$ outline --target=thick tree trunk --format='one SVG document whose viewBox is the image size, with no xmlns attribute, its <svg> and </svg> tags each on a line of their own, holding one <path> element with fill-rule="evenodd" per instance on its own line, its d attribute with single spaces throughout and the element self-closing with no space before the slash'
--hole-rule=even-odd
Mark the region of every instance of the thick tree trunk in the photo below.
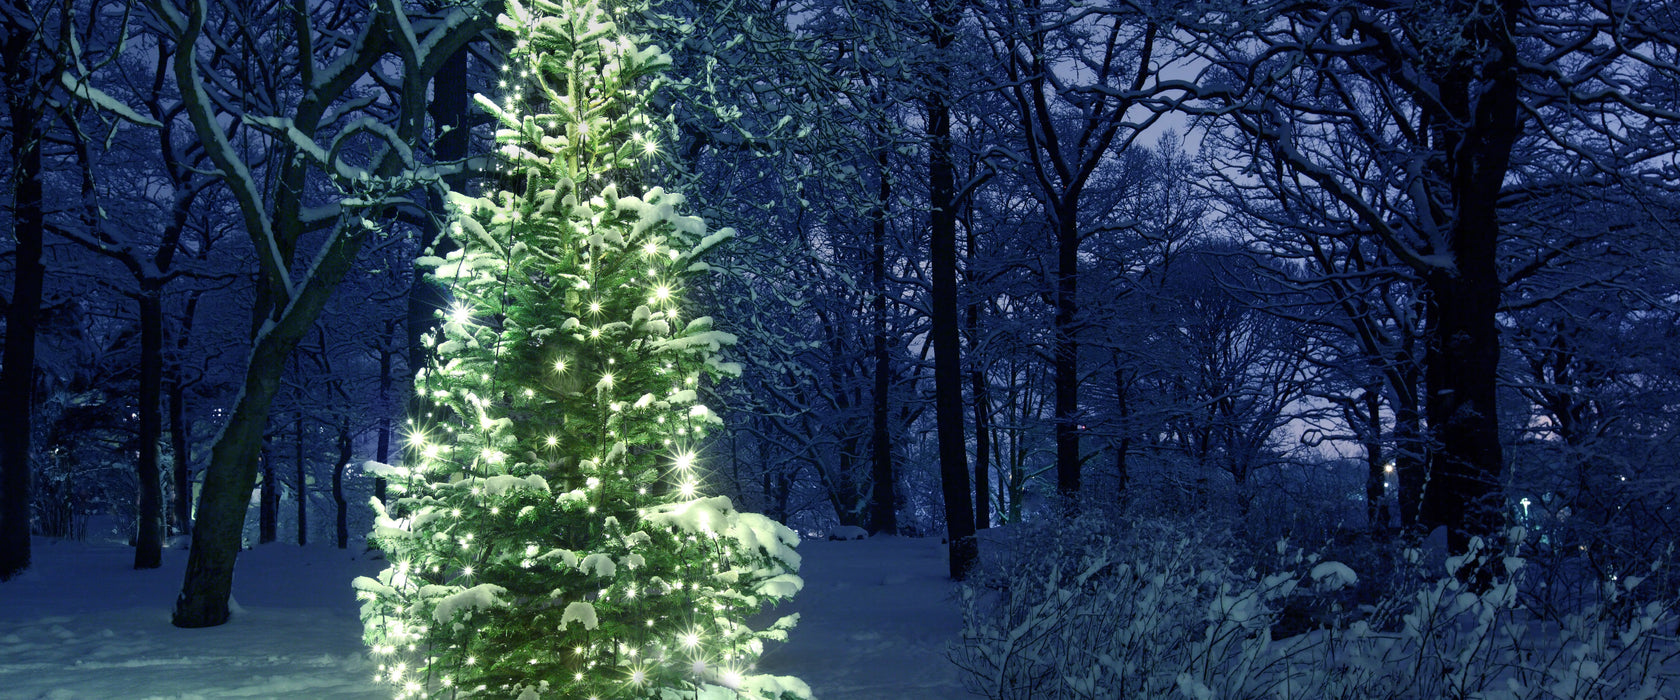
<svg viewBox="0 0 1680 700">
<path fill-rule="evenodd" d="M 147 569 L 160 567 L 164 524 L 162 484 L 159 443 L 162 437 L 162 312 L 158 285 L 143 283 L 140 295 L 141 347 L 139 391 L 139 454 L 137 466 L 138 499 L 134 563 L 134 569 Z"/>
<path fill-rule="evenodd" d="M 467 85 L 468 51 L 460 50 L 446 60 L 432 81 L 432 99 L 426 108 L 434 126 L 433 152 L 440 162 L 464 160 L 468 154 L 469 118 L 469 93 Z M 405 324 L 408 371 L 410 380 L 430 357 L 430 349 L 422 345 L 422 337 L 436 328 L 438 321 L 435 312 L 447 305 L 449 299 L 441 287 L 427 280 L 425 272 L 417 267 L 408 298 Z M 453 241 L 443 234 L 435 221 L 421 228 L 421 247 L 425 254 L 442 257 L 455 248 Z M 434 405 L 411 390 L 407 392 L 409 417 L 416 421 L 435 421 L 442 416 L 427 417 L 427 413 L 446 409 Z M 468 181 L 465 173 L 445 177 L 445 184 L 451 191 L 464 191 Z M 434 212 L 444 211 L 442 195 L 433 191 L 429 198 Z"/>
<path fill-rule="evenodd" d="M 898 530 L 896 515 L 897 496 L 896 478 L 890 432 L 890 363 L 887 333 L 887 296 L 885 267 L 886 209 L 891 193 L 886 154 L 882 152 L 878 157 L 879 173 L 879 205 L 872 225 L 871 280 L 873 323 L 872 335 L 874 367 L 872 399 L 872 483 L 870 529 L 873 534 L 896 534 Z"/>
<path fill-rule="evenodd" d="M 1497 387 L 1500 350 L 1497 317 L 1502 288 L 1497 268 L 1499 226 L 1497 204 L 1507 176 L 1513 146 L 1521 131 L 1522 108 L 1513 27 L 1523 3 L 1507 0 L 1501 12 L 1466 17 L 1465 36 L 1487 46 L 1479 55 L 1486 63 L 1452 69 L 1443 82 L 1442 103 L 1462 129 L 1444 132 L 1440 147 L 1449 168 L 1450 204 L 1457 212 L 1447 243 L 1453 264 L 1450 269 L 1438 268 L 1426 275 L 1427 296 L 1426 409 L 1431 447 L 1429 485 L 1423 499 L 1422 518 L 1427 526 L 1446 525 L 1450 550 L 1462 552 L 1472 536 L 1497 533 L 1505 514 L 1502 501 L 1503 453 L 1500 441 Z"/>
<path fill-rule="evenodd" d="M 1499 347 L 1495 317 L 1499 294 L 1496 278 L 1491 274 L 1479 280 L 1454 277 L 1435 282 L 1429 307 L 1433 319 L 1426 362 L 1426 408 L 1431 446 L 1427 489 L 1422 500 L 1421 519 L 1427 527 L 1447 526 L 1450 549 L 1462 552 L 1472 536 L 1496 533 L 1503 517 L 1502 492 L 1503 453 L 1500 445 L 1496 396 Z M 1461 257 L 1461 269 L 1472 267 Z"/>
<path fill-rule="evenodd" d="M 337 444 L 339 452 L 333 473 L 332 492 L 336 507 L 335 530 L 338 549 L 346 549 L 348 545 L 348 527 L 347 502 L 343 487 L 343 478 L 352 457 L 352 445 L 348 417 L 343 417 L 339 426 Z"/>
<path fill-rule="evenodd" d="M 262 473 L 259 491 L 259 525 L 258 544 L 268 544 L 277 540 L 279 492 L 273 455 L 269 445 L 265 443 L 260 459 Z"/>
<path fill-rule="evenodd" d="M 42 204 L 41 110 L 35 93 L 26 49 L 30 36 L 25 29 L 9 25 L 2 63 L 11 130 L 13 199 L 14 275 L 10 301 L 6 311 L 6 335 L 0 377 L 0 431 L 0 580 L 9 580 L 30 565 L 32 494 L 30 455 L 36 330 L 44 277 L 42 261 L 45 222 Z"/>
<path fill-rule="evenodd" d="M 1077 226 L 1077 208 L 1070 205 L 1060 211 L 1056 235 L 1057 259 L 1053 352 L 1054 374 L 1054 406 L 1057 489 L 1069 506 L 1075 505 L 1081 487 L 1081 465 L 1078 418 L 1078 348 L 1075 325 L 1079 238 Z"/>
<path fill-rule="evenodd" d="M 249 496 L 256 480 L 258 462 L 271 402 L 279 386 L 284 360 L 301 336 L 301 331 L 283 336 L 271 333 L 259 339 L 247 368 L 242 392 L 223 431 L 211 450 L 211 464 L 205 473 L 186 574 L 173 616 L 173 625 L 188 628 L 215 626 L 226 622 L 235 560 L 240 548 Z"/>
<path fill-rule="evenodd" d="M 949 70 L 939 66 L 937 80 L 927 99 L 931 222 L 930 259 L 932 271 L 931 320 L 930 336 L 935 356 L 935 402 L 938 451 L 949 548 L 949 570 L 952 580 L 965 580 L 979 556 L 966 456 L 957 285 L 957 257 L 955 189 L 949 109 L 944 92 Z M 954 0 L 930 0 L 929 40 L 940 55 L 950 46 L 957 13 Z"/>
<path fill-rule="evenodd" d="M 1428 446 L 1424 439 L 1418 389 L 1422 370 L 1416 363 L 1408 362 L 1390 373 L 1393 392 L 1395 421 L 1392 435 L 1395 446 L 1393 458 L 1396 468 L 1397 501 L 1402 529 L 1415 535 L 1422 524 L 1420 512 L 1428 480 Z"/>
</svg>

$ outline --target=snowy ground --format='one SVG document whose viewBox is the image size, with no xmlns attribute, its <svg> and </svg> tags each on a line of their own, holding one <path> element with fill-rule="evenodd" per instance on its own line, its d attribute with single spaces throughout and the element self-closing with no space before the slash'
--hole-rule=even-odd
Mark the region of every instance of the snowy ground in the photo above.
<svg viewBox="0 0 1680 700">
<path fill-rule="evenodd" d="M 132 550 L 114 543 L 78 543 L 36 539 L 33 568 L 16 580 L 0 584 L 0 698 L 61 700 L 267 698 L 342 700 L 389 697 L 371 681 L 349 580 L 378 569 L 381 563 L 325 546 L 264 545 L 241 555 L 235 581 L 236 614 L 227 625 L 203 630 L 181 630 L 169 625 L 169 612 L 182 577 L 187 553 L 179 549 L 166 550 L 161 570 L 133 571 Z M 776 613 L 801 612 L 802 620 L 788 644 L 770 649 L 760 665 L 767 672 L 801 676 L 821 700 L 960 700 L 968 698 L 944 653 L 960 626 L 939 540 L 885 538 L 854 542 L 803 542 L 805 592 Z"/>
</svg>

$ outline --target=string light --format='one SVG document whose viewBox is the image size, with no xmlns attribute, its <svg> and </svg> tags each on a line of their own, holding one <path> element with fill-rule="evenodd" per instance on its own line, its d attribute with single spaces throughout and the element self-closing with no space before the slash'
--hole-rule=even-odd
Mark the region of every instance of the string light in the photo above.
<svg viewBox="0 0 1680 700">
<path fill-rule="evenodd" d="M 518 666 L 560 698 L 644 697 L 742 687 L 760 642 L 739 620 L 756 609 L 759 581 L 795 570 L 789 560 L 762 546 L 742 555 L 721 535 L 740 514 L 702 498 L 706 471 L 700 456 L 694 399 L 670 396 L 717 364 L 707 342 L 654 354 L 623 330 L 657 319 L 663 336 L 682 336 L 680 292 L 692 273 L 674 265 L 688 225 L 675 219 L 681 200 L 675 193 L 641 192 L 644 209 L 612 208 L 604 191 L 619 170 L 661 152 L 642 90 L 660 56 L 637 48 L 594 1 L 558 0 L 527 11 L 555 15 L 526 22 L 497 78 L 499 170 L 522 181 L 527 196 L 500 192 L 461 212 L 445 231 L 460 244 L 439 276 L 456 300 L 440 314 L 449 324 L 427 340 L 436 360 L 416 381 L 417 394 L 447 409 L 427 413 L 427 431 L 408 421 L 410 480 L 380 518 L 373 536 L 393 564 L 372 585 L 357 583 L 379 678 L 401 697 L 491 695 L 525 681 L 482 682 L 488 672 Z M 550 250 L 527 258 L 537 270 L 513 274 L 508 250 Z M 482 615 L 479 608 L 534 605 L 544 613 Z M 692 579 L 706 572 L 751 571 L 734 580 Z M 520 647 L 500 640 L 552 639 L 551 647 Z M 489 630 L 490 625 L 543 625 L 539 630 Z M 512 313 L 526 299 L 537 306 Z M 628 615 L 608 625 L 605 615 Z"/>
</svg>

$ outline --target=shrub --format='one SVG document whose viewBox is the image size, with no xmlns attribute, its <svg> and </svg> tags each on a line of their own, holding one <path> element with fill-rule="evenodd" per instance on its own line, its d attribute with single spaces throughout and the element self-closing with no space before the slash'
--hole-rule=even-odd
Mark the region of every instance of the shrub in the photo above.
<svg viewBox="0 0 1680 700">
<path fill-rule="evenodd" d="M 1398 581 L 1373 604 L 1358 604 L 1348 591 L 1359 575 L 1350 568 L 1278 542 L 1275 555 L 1239 571 L 1229 536 L 1163 520 L 1121 526 L 1113 519 L 1089 517 L 1017 530 L 982 574 L 959 590 L 966 628 L 950 657 L 963 669 L 969 689 L 998 700 L 1140 697 L 1323 699 L 1327 698 L 1653 698 L 1680 684 L 1680 654 L 1675 645 L 1676 620 L 1673 597 L 1631 598 L 1645 580 L 1634 575 L 1598 583 L 1599 600 L 1556 618 L 1538 615 L 1526 605 L 1522 587 L 1529 582 L 1522 529 L 1513 529 L 1501 549 L 1473 542 L 1471 553 L 1445 561 L 1445 572 Z M 1467 584 L 1446 573 L 1464 566 L 1484 572 L 1482 585 Z M 1424 571 L 1418 550 L 1405 553 L 1415 572 Z"/>
</svg>

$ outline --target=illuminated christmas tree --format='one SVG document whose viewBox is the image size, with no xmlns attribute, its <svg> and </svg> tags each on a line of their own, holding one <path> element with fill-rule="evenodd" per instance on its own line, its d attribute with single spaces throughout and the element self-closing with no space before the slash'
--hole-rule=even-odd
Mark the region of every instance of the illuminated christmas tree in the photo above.
<svg viewBox="0 0 1680 700">
<path fill-rule="evenodd" d="M 726 497 L 705 497 L 702 449 L 706 430 L 720 421 L 696 393 L 713 381 L 740 373 L 716 354 L 735 339 L 682 308 L 685 286 L 707 270 L 700 256 L 731 235 L 727 229 L 708 234 L 700 218 L 681 215 L 682 196 L 643 185 L 659 152 L 659 123 L 642 110 L 668 57 L 656 48 L 640 48 L 599 2 L 535 0 L 528 8 L 511 0 L 499 24 L 514 40 L 500 101 L 477 99 L 501 124 L 496 137 L 509 188 L 481 199 L 452 193 L 449 232 L 460 250 L 425 262 L 456 299 L 431 343 L 436 362 L 418 374 L 418 390 L 441 410 L 411 419 L 404 467 L 369 466 L 389 480 L 397 497 L 388 511 L 378 505 L 373 538 L 390 562 L 380 576 L 355 580 L 379 677 L 402 697 L 605 698 L 809 698 L 803 682 L 753 672 L 764 639 L 784 639 L 792 616 L 759 631 L 742 624 L 747 616 L 800 590 L 795 533 L 761 515 L 736 512 Z"/>
</svg>

